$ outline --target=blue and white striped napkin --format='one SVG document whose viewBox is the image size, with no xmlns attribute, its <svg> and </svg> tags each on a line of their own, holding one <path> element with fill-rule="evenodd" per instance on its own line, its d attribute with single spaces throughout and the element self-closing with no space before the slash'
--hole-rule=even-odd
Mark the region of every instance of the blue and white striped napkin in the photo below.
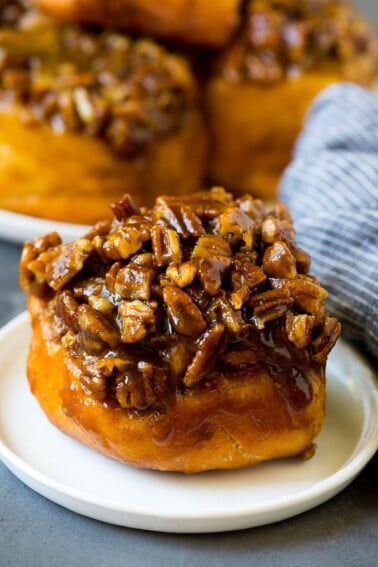
<svg viewBox="0 0 378 567">
<path fill-rule="evenodd" d="M 312 255 L 312 273 L 317 275 L 321 283 L 329 291 L 328 308 L 342 323 L 344 332 L 354 338 L 363 341 L 372 353 L 378 356 L 378 99 L 367 91 L 355 85 L 341 84 L 327 88 L 315 101 L 309 112 L 304 129 L 297 142 L 293 161 L 285 171 L 280 185 L 279 198 L 289 207 L 294 219 L 298 243 Z"/>
</svg>

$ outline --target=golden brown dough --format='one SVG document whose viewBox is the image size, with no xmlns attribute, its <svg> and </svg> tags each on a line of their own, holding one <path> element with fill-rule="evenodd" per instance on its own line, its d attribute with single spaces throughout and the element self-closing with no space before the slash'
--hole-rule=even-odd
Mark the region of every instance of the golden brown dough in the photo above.
<svg viewBox="0 0 378 567">
<path fill-rule="evenodd" d="M 120 198 L 126 190 L 141 204 L 152 203 L 158 194 L 165 191 L 177 194 L 190 192 L 200 184 L 204 172 L 206 152 L 206 134 L 197 100 L 197 85 L 188 64 L 151 41 L 135 40 L 111 32 L 91 33 L 74 26 L 59 27 L 47 22 L 20 29 L 5 27 L 0 30 L 0 47 L 4 51 L 0 66 L 0 207 L 21 213 L 68 222 L 91 223 L 109 214 L 108 203 Z"/>
<path fill-rule="evenodd" d="M 270 214 L 261 203 L 248 196 L 236 201 L 220 188 L 186 197 L 159 197 L 154 208 L 140 211 L 127 196 L 112 206 L 116 220 L 100 223 L 84 237 L 64 246 L 55 232 L 24 246 L 21 263 L 21 285 L 27 294 L 33 334 L 28 361 L 28 376 L 32 391 L 49 419 L 61 430 L 107 456 L 137 467 L 193 473 L 213 469 L 234 469 L 267 460 L 298 455 L 310 456 L 324 417 L 326 359 L 341 329 L 337 321 L 326 314 L 323 304 L 327 294 L 309 273 L 309 256 L 295 245 L 293 228 L 287 210 L 279 204 Z"/>
<path fill-rule="evenodd" d="M 65 21 L 75 22 L 92 23 L 119 28 L 129 31 L 164 39 L 175 40 L 199 45 L 216 46 L 224 45 L 229 40 L 239 21 L 239 10 L 240 0 L 218 0 L 214 3 L 206 0 L 94 0 L 38 0 L 37 3 L 44 9 L 55 16 Z"/>
<path fill-rule="evenodd" d="M 323 0 L 254 0 L 249 3 L 243 28 L 231 45 L 215 62 L 205 87 L 207 115 L 212 137 L 210 175 L 213 182 L 224 184 L 240 195 L 247 191 L 266 199 L 274 199 L 278 179 L 284 168 L 289 163 L 295 140 L 301 129 L 306 112 L 315 96 L 328 85 L 343 80 L 355 82 L 370 87 L 375 80 L 377 60 L 375 40 L 366 22 L 343 1 L 327 2 Z"/>
</svg>

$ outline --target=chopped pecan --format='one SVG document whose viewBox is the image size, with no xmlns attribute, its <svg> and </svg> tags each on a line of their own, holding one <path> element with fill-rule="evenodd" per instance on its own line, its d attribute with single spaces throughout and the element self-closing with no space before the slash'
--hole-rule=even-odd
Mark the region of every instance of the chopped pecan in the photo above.
<svg viewBox="0 0 378 567">
<path fill-rule="evenodd" d="M 341 330 L 341 326 L 337 319 L 332 317 L 326 316 L 321 332 L 314 340 L 312 343 L 312 360 L 316 362 L 321 364 L 326 362 L 328 355 L 334 346 L 339 335 Z"/>
<path fill-rule="evenodd" d="M 162 356 L 169 369 L 171 375 L 176 379 L 182 378 L 185 372 L 191 361 L 192 356 L 182 343 L 178 341 L 172 344 L 171 344 L 162 350 Z"/>
<path fill-rule="evenodd" d="M 93 239 L 94 240 L 96 236 L 103 237 L 101 236 L 105 236 L 110 232 L 111 228 L 111 220 L 109 219 L 104 219 L 97 222 L 84 236 L 85 239 L 91 240 L 93 245 L 94 245 Z M 100 238 L 101 243 L 102 239 Z"/>
<path fill-rule="evenodd" d="M 150 227 L 148 222 L 141 216 L 132 216 L 125 223 L 119 226 L 108 234 L 103 245 L 103 250 L 105 254 L 109 259 L 114 260 L 127 259 L 140 250 L 144 243 L 150 239 Z"/>
<path fill-rule="evenodd" d="M 116 202 L 110 204 L 110 207 L 115 217 L 119 222 L 123 221 L 129 217 L 133 215 L 139 215 L 140 211 L 138 207 L 129 194 L 125 194 L 122 199 Z"/>
<path fill-rule="evenodd" d="M 272 320 L 279 318 L 293 305 L 294 301 L 287 289 L 279 289 L 277 290 L 270 290 L 257 294 L 251 296 L 248 302 L 248 306 L 253 308 L 253 316 L 252 321 L 258 329 L 263 329 L 266 323 Z"/>
<path fill-rule="evenodd" d="M 278 240 L 290 241 L 294 240 L 295 234 L 294 228 L 291 223 L 287 220 L 282 220 L 269 216 L 263 221 L 261 229 L 261 233 L 262 239 L 265 244 L 272 244 Z"/>
<path fill-rule="evenodd" d="M 78 309 L 78 324 L 80 328 L 81 336 L 84 346 L 90 351 L 96 351 L 100 350 L 104 343 L 112 347 L 116 346 L 122 341 L 117 330 L 110 320 L 104 315 L 87 304 L 81 304 Z"/>
<path fill-rule="evenodd" d="M 323 319 L 325 311 L 324 302 L 328 293 L 315 282 L 303 276 L 300 276 L 293 280 L 270 279 L 270 284 L 274 290 L 286 291 L 293 298 L 295 307 L 315 317 L 315 325 Z"/>
<path fill-rule="evenodd" d="M 151 231 L 151 236 L 153 253 L 157 266 L 161 267 L 173 263 L 180 263 L 182 256 L 179 234 L 174 230 L 160 225 L 155 225 Z"/>
<path fill-rule="evenodd" d="M 88 300 L 89 305 L 95 309 L 95 310 L 105 314 L 109 314 L 113 311 L 114 307 L 114 306 L 109 300 L 104 297 L 97 295 L 89 295 Z"/>
<path fill-rule="evenodd" d="M 264 217 L 266 213 L 266 209 L 265 205 L 263 201 L 258 199 L 254 199 L 249 194 L 237 199 L 236 203 L 242 211 L 243 211 L 251 218 L 259 222 L 260 223 Z"/>
<path fill-rule="evenodd" d="M 151 295 L 151 287 L 154 275 L 152 270 L 143 266 L 138 265 L 132 262 L 119 270 L 115 278 L 114 287 L 115 292 L 122 298 L 129 299 L 149 300 Z"/>
<path fill-rule="evenodd" d="M 184 263 L 177 265 L 172 264 L 167 268 L 166 273 L 167 277 L 175 283 L 178 287 L 182 288 L 190 285 L 193 281 L 197 272 L 197 269 L 192 262 L 184 262 Z"/>
<path fill-rule="evenodd" d="M 236 334 L 240 331 L 243 321 L 242 315 L 240 311 L 236 311 L 231 304 L 226 295 L 225 292 L 220 292 L 212 301 L 206 313 L 209 320 L 216 322 L 223 323 L 225 328 L 229 330 L 231 333 Z"/>
<path fill-rule="evenodd" d="M 46 287 L 46 262 L 50 258 L 54 258 L 57 254 L 62 240 L 56 232 L 52 232 L 42 237 L 35 239 L 33 243 L 27 242 L 24 245 L 21 256 L 20 267 L 20 284 L 23 290 L 27 293 L 38 295 L 42 294 Z M 47 252 L 51 252 L 50 255 L 41 256 Z"/>
<path fill-rule="evenodd" d="M 131 301 L 122 301 L 119 303 L 118 310 L 121 326 L 121 338 L 124 343 L 134 343 L 140 341 L 146 337 L 148 333 L 154 332 L 156 323 L 155 312 L 157 304 L 155 302 L 145 303 L 139 300 L 135 300 Z"/>
<path fill-rule="evenodd" d="M 56 257 L 47 263 L 46 268 L 46 280 L 50 287 L 56 291 L 61 289 L 76 275 L 81 271 L 85 262 L 92 251 L 92 243 L 87 239 L 82 238 L 61 246 L 59 253 Z"/>
<path fill-rule="evenodd" d="M 223 211 L 226 206 L 232 202 L 232 195 L 220 187 L 214 187 L 209 191 L 205 191 L 180 197 L 179 198 L 171 197 L 168 199 L 183 200 L 187 205 L 188 203 L 198 217 L 204 220 L 210 220 L 214 219 Z"/>
<path fill-rule="evenodd" d="M 244 211 L 235 206 L 225 209 L 220 215 L 217 220 L 217 230 L 220 236 L 225 238 L 233 245 L 243 240 L 247 250 L 253 249 L 254 237 L 255 223 Z"/>
<path fill-rule="evenodd" d="M 206 235 L 199 238 L 192 252 L 192 260 L 197 268 L 197 275 L 206 293 L 211 296 L 215 295 L 221 287 L 223 277 L 231 263 L 231 252 L 229 244 L 220 236 L 212 235 Z"/>
<path fill-rule="evenodd" d="M 312 330 L 314 326 L 315 320 L 314 316 L 309 315 L 305 314 L 295 315 L 291 313 L 287 313 L 285 320 L 285 328 L 288 339 L 298 348 L 303 348 L 309 345 L 311 341 L 312 335 Z"/>
<path fill-rule="evenodd" d="M 253 263 L 248 260 L 240 259 L 236 257 L 232 259 L 231 276 L 231 280 L 233 289 L 238 289 L 240 286 L 245 285 L 251 290 L 258 286 L 266 280 L 266 276 L 262 268 Z"/>
<path fill-rule="evenodd" d="M 291 251 L 296 261 L 296 266 L 298 273 L 303 274 L 308 274 L 310 267 L 311 263 L 311 259 L 309 254 L 297 246 L 291 243 Z"/>
<path fill-rule="evenodd" d="M 119 373 L 115 380 L 115 396 L 121 408 L 126 409 L 133 409 L 144 410 L 153 405 L 156 400 L 156 396 L 154 390 L 154 381 L 160 373 L 158 380 L 164 379 L 163 371 L 159 368 L 155 368 L 150 362 L 140 361 L 137 366 L 127 370 L 123 373 Z"/>
<path fill-rule="evenodd" d="M 78 322 L 78 308 L 79 306 L 72 293 L 70 290 L 65 290 L 57 294 L 55 310 L 56 315 L 63 323 L 67 329 L 72 329 L 78 331 L 79 327 Z"/>
<path fill-rule="evenodd" d="M 278 278 L 286 278 L 291 279 L 295 278 L 297 274 L 296 265 L 296 261 L 294 256 L 287 245 L 284 242 L 278 241 L 266 248 L 263 258 L 263 269 L 267 275 Z"/>
<path fill-rule="evenodd" d="M 155 212 L 156 218 L 163 220 L 176 231 L 178 235 L 185 239 L 191 237 L 198 237 L 204 234 L 205 230 L 198 216 L 193 211 L 190 206 L 181 202 L 162 197 L 157 199 L 157 204 Z"/>
<path fill-rule="evenodd" d="M 209 328 L 201 338 L 198 344 L 198 349 L 191 363 L 187 369 L 183 382 L 185 386 L 192 387 L 202 380 L 205 374 L 208 372 L 211 360 L 216 356 L 224 333 L 224 327 L 221 323 Z"/>
<path fill-rule="evenodd" d="M 166 306 L 168 316 L 171 323 L 174 328 L 178 333 L 189 336 L 197 336 L 206 329 L 206 323 L 199 309 L 192 300 L 189 295 L 179 288 L 172 286 L 167 286 L 163 288 L 163 299 Z"/>
</svg>

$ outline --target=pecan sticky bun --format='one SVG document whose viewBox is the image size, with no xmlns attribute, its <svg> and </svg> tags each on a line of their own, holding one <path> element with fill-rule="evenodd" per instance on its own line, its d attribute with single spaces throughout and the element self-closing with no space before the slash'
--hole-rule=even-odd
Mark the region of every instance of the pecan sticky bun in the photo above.
<svg viewBox="0 0 378 567">
<path fill-rule="evenodd" d="M 151 203 L 163 190 L 173 194 L 192 191 L 197 188 L 203 175 L 206 144 L 203 123 L 197 100 L 197 85 L 188 63 L 150 40 L 134 39 L 109 31 L 88 31 L 75 26 L 59 26 L 49 21 L 33 18 L 21 16 L 23 24 L 4 25 L 0 30 L 0 152 L 2 157 L 0 172 L 0 207 L 34 216 L 79 223 L 92 223 L 108 214 L 110 202 L 121 198 L 126 191 L 143 204 Z M 2 19 L 8 22 L 12 17 L 8 10 Z"/>
<path fill-rule="evenodd" d="M 21 263 L 21 284 L 27 296 L 34 331 L 28 361 L 28 376 L 31 388 L 50 420 L 63 431 L 104 454 L 134 466 L 191 473 L 207 470 L 238 468 L 270 459 L 299 455 L 310 456 L 324 417 L 326 359 L 340 333 L 339 322 L 326 314 L 324 303 L 327 293 L 309 273 L 310 257 L 295 244 L 293 228 L 288 211 L 279 203 L 269 212 L 262 202 L 246 196 L 236 200 L 222 189 L 217 188 L 187 197 L 159 197 L 152 209 L 138 208 L 127 195 L 112 206 L 115 220 L 99 222 L 86 236 L 64 245 L 55 232 L 24 245 Z"/>
<path fill-rule="evenodd" d="M 289 163 L 295 140 L 301 129 L 306 112 L 315 96 L 325 87 L 338 81 L 352 81 L 371 88 L 376 78 L 377 52 L 374 36 L 367 22 L 344 0 L 249 0 L 241 29 L 229 47 L 214 60 L 210 76 L 206 81 L 206 98 L 207 114 L 212 137 L 210 173 L 214 182 L 223 184 L 239 194 L 249 191 L 256 196 L 270 199 L 275 196 L 277 181 L 285 166 Z"/>
</svg>

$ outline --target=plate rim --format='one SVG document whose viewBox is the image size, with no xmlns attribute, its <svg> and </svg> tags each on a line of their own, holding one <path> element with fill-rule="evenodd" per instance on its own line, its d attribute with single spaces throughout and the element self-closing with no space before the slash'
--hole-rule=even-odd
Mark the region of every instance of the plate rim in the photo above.
<svg viewBox="0 0 378 567">
<path fill-rule="evenodd" d="M 58 232 L 64 241 L 68 241 L 79 237 L 85 234 L 92 227 L 90 225 L 70 223 L 62 221 L 56 221 L 52 219 L 47 219 L 24 214 L 0 208 L 0 237 L 9 242 L 23 243 L 26 240 L 31 240 L 46 233 L 54 231 Z M 22 226 L 21 231 L 14 232 L 14 228 L 15 222 L 17 226 Z"/>
<path fill-rule="evenodd" d="M 243 503 L 231 511 L 226 509 L 206 510 L 201 513 L 201 522 L 235 518 L 239 520 L 238 526 L 243 525 L 243 521 L 254 515 L 268 515 L 288 508 L 298 508 L 297 512 L 283 515 L 282 519 L 291 517 L 319 505 L 345 488 L 358 474 L 374 455 L 378 448 L 378 419 L 375 428 L 371 414 L 367 422 L 365 413 L 363 422 L 355 448 L 344 465 L 329 476 L 301 489 L 297 493 L 276 497 L 269 502 L 251 503 Z M 72 510 L 75 508 L 61 504 L 60 498 L 55 498 L 35 488 L 35 483 L 75 503 L 94 508 L 94 513 L 78 512 L 92 518 L 103 519 L 98 514 L 99 508 L 110 513 L 131 515 L 140 520 L 148 517 L 151 521 L 164 520 L 179 523 L 189 523 L 199 518 L 197 511 L 175 513 L 165 510 L 145 507 L 141 509 L 133 505 L 125 507 L 125 504 L 112 503 L 107 499 L 66 485 L 42 472 L 19 456 L 7 445 L 0 431 L 0 460 L 25 484 L 52 501 Z M 340 341 L 369 371 L 364 377 L 364 387 L 370 390 L 370 403 L 378 409 L 378 391 L 373 371 L 358 350 L 341 339 Z M 30 319 L 29 313 L 25 310 L 0 328 L 0 345 L 7 336 L 26 326 Z M 224 527 L 220 529 L 197 530 L 187 529 L 184 525 L 183 533 L 202 533 L 214 531 L 225 531 Z M 134 524 L 104 520 L 115 524 L 132 527 L 139 527 Z M 369 434 L 362 448 L 357 449 L 365 434 Z M 262 523 L 267 524 L 280 520 L 277 519 Z M 262 525 L 258 523 L 252 523 L 249 527 Z M 239 527 L 232 527 L 225 530 L 242 529 Z M 25 475 L 33 482 L 25 481 Z M 142 527 L 148 530 L 158 528 Z M 178 530 L 168 529 L 166 531 L 173 532 Z M 165 531 L 163 525 L 159 531 Z M 222 470 L 216 472 L 222 475 Z M 50 427 L 55 427 L 49 422 Z"/>
</svg>

